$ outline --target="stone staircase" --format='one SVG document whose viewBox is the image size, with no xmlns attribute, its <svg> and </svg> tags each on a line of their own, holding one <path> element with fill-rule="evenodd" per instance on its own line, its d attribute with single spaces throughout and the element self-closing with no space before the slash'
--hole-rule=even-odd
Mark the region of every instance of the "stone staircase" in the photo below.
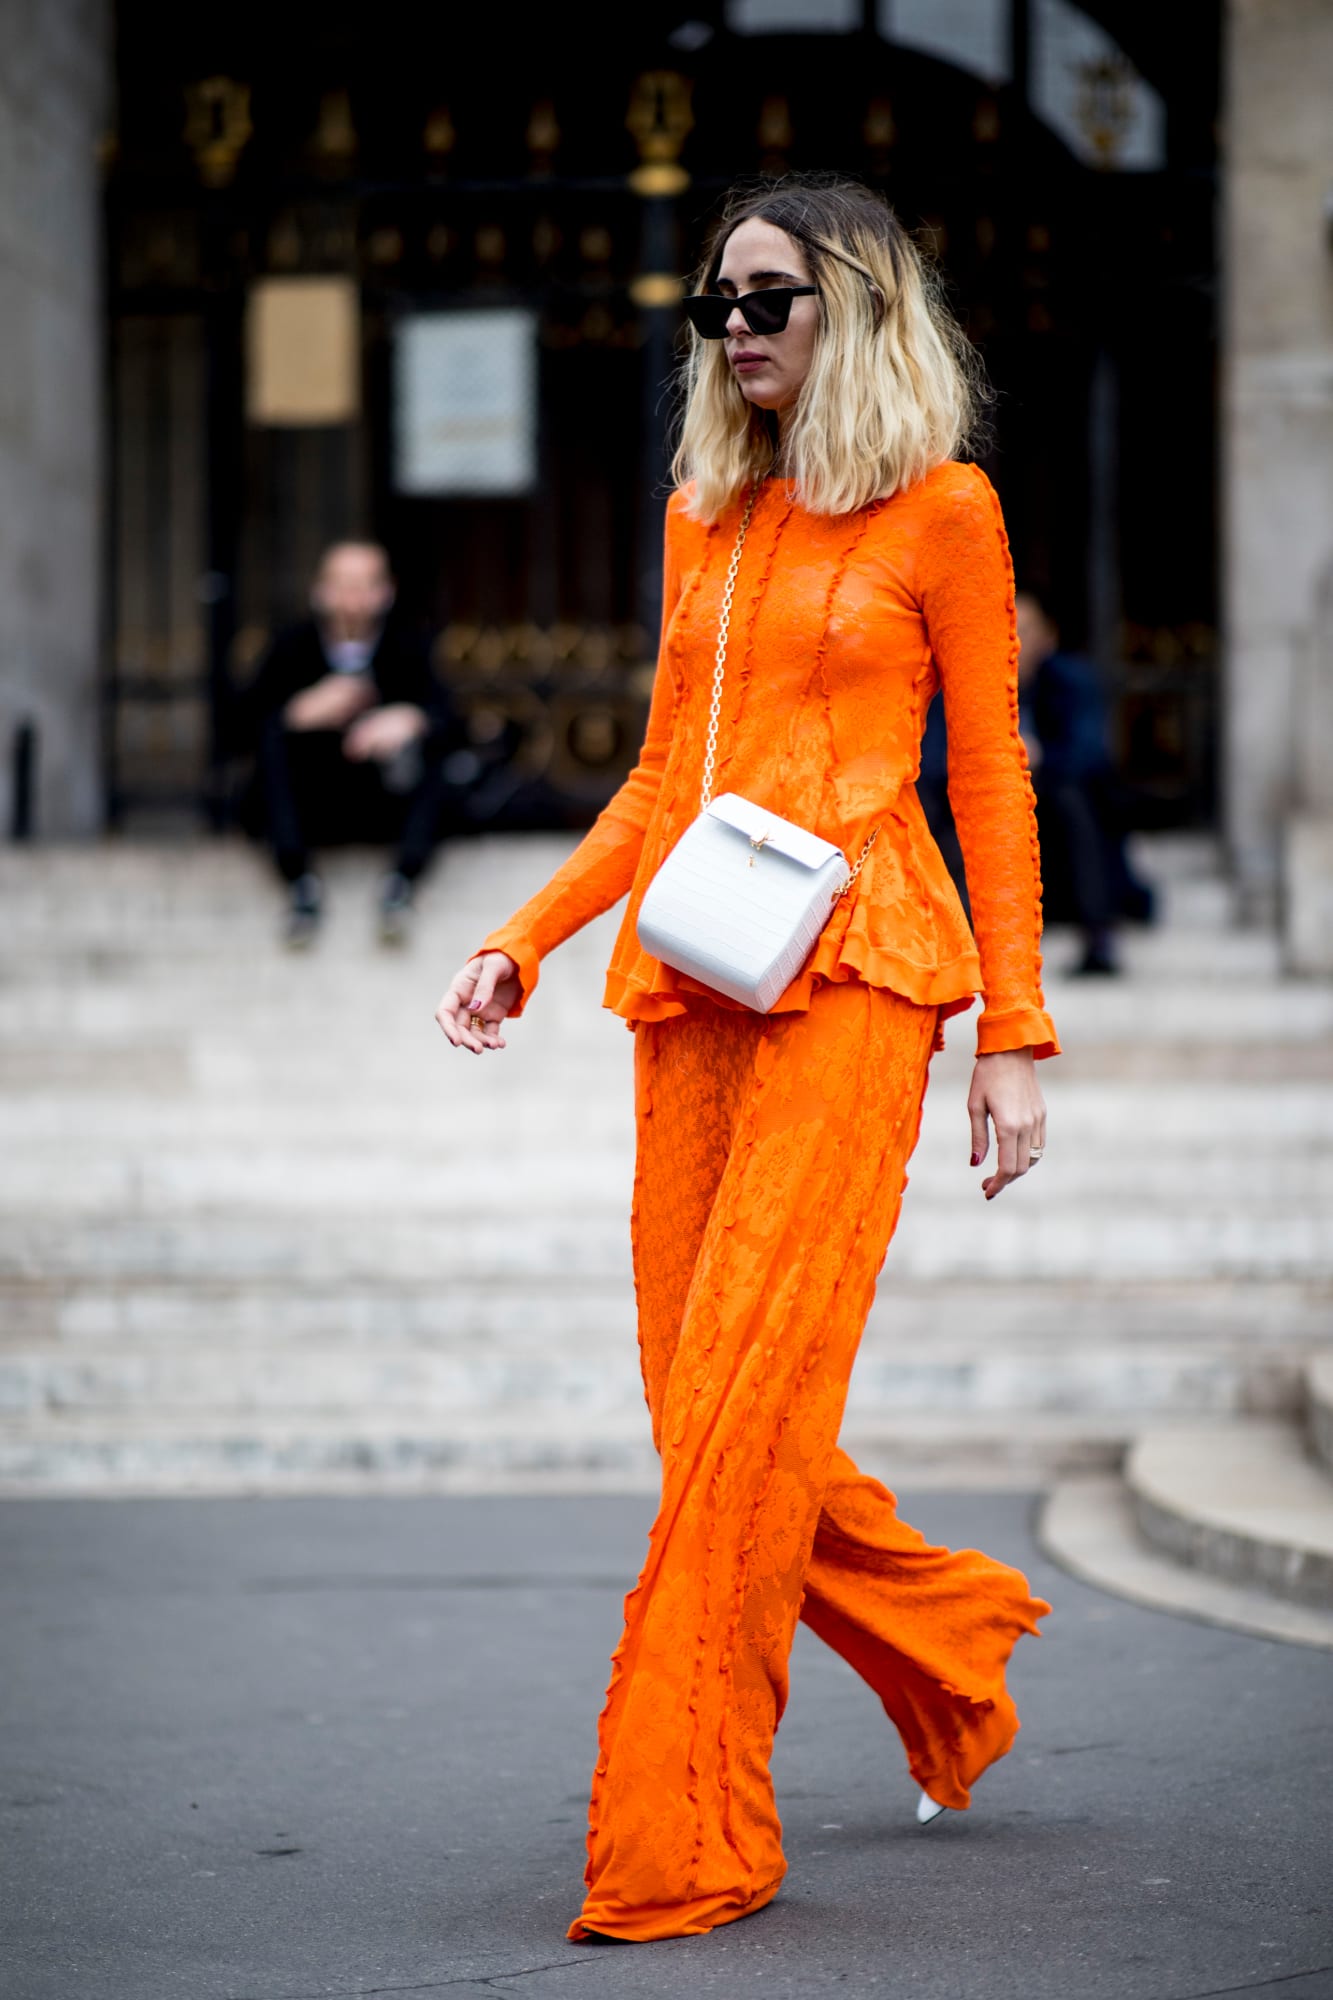
<svg viewBox="0 0 1333 2000">
<path fill-rule="evenodd" d="M 628 1241 L 631 1035 L 598 1005 L 615 913 L 556 953 L 505 1054 L 478 1060 L 447 1048 L 431 1016 L 451 969 L 568 851 L 568 836 L 492 836 L 451 847 L 428 885 L 412 946 L 389 954 L 372 943 L 373 858 L 354 854 L 330 861 L 331 923 L 312 952 L 292 956 L 275 941 L 276 895 L 257 856 L 235 845 L 7 850 L 0 857 L 5 940 L 0 1006 L 0 1485 L 7 1492 L 647 1487 L 656 1479 L 638 1375 Z M 854 1377 L 846 1441 L 892 1483 L 1041 1484 L 1060 1472 L 1111 1473 L 1144 1426 L 1223 1432 L 1239 1418 L 1289 1425 L 1304 1408 L 1306 1366 L 1330 1334 L 1333 1268 L 1333 990 L 1281 980 L 1272 936 L 1239 929 L 1209 842 L 1157 837 L 1140 857 L 1161 887 L 1164 923 L 1126 938 L 1123 980 L 1067 980 L 1075 939 L 1047 937 L 1048 995 L 1067 1053 L 1041 1070 L 1052 1122 L 1043 1166 L 988 1205 L 966 1160 L 971 1018 L 956 1017 L 935 1068 L 907 1201 Z"/>
<path fill-rule="evenodd" d="M 1310 1363 L 1306 1375 L 1307 1408 L 1303 1422 L 1240 1420 L 1210 1428 L 1156 1424 L 1133 1440 L 1120 1475 L 1067 1476 L 1058 1480 L 1043 1505 L 1039 1535 L 1048 1553 L 1085 1578 L 1135 1601 L 1269 1636 L 1333 1649 L 1333 1357 L 1327 1354 Z"/>
</svg>

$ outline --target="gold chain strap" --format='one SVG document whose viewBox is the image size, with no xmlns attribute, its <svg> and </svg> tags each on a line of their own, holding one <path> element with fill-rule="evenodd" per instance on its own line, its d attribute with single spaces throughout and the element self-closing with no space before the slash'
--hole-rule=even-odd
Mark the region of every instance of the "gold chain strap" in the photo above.
<svg viewBox="0 0 1333 2000">
<path fill-rule="evenodd" d="M 733 601 L 744 542 L 760 489 L 761 482 L 756 481 L 741 520 L 724 586 L 719 616 L 718 639 L 701 792 L 700 811 L 706 811 L 711 802 L 725 666 Z M 880 829 L 876 826 L 871 832 L 840 894 L 840 898 L 848 893 L 858 878 Z"/>
<path fill-rule="evenodd" d="M 756 482 L 743 514 L 725 583 L 721 604 L 710 717 L 707 735 L 700 810 L 706 811 L 712 800 L 712 790 L 726 655 L 732 606 L 742 551 L 748 527 L 760 490 L 760 483 Z"/>
<path fill-rule="evenodd" d="M 840 898 L 847 895 L 855 883 L 861 872 L 879 831 L 877 825 L 868 836 L 861 853 L 840 894 Z"/>
</svg>

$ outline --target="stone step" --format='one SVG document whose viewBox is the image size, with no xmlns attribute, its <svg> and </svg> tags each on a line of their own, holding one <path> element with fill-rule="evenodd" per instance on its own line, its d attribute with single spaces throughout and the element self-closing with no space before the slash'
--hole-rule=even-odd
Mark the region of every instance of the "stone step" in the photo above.
<svg viewBox="0 0 1333 2000">
<path fill-rule="evenodd" d="M 473 1341 L 522 1352 L 554 1339 L 619 1340 L 636 1309 L 628 1269 L 608 1277 L 554 1281 L 549 1277 L 411 1282 L 392 1272 L 332 1285 L 318 1278 L 256 1277 L 247 1282 L 214 1277 L 173 1283 L 153 1274 L 141 1279 L 54 1280 L 48 1277 L 0 1284 L 0 1353 L 44 1346 L 76 1350 L 213 1347 L 241 1355 L 257 1349 L 412 1345 L 427 1350 Z M 1291 1297 L 1277 1339 L 1301 1339 L 1314 1307 Z"/>
<path fill-rule="evenodd" d="M 574 1417 L 640 1409 L 643 1399 L 633 1321 L 624 1301 L 619 1323 L 593 1340 L 582 1320 L 553 1337 L 492 1342 L 445 1319 L 429 1341 L 227 1348 L 214 1340 L 204 1347 L 115 1345 L 92 1350 L 6 1345 L 0 1352 L 0 1410 L 14 1418 L 52 1411 L 173 1416 L 185 1412 L 292 1415 L 338 1412 L 351 1424 L 366 1412 L 469 1420 L 525 1405 L 542 1408 L 553 1432 Z M 1122 1418 L 1126 1435 L 1144 1418 L 1261 1410 L 1295 1415 L 1303 1406 L 1304 1367 L 1310 1348 L 1273 1344 L 1260 1354 L 1242 1344 L 1207 1348 L 1007 1342 L 1002 1352 L 942 1341 L 915 1353 L 881 1321 L 868 1328 L 854 1372 L 847 1421 L 863 1424 L 900 1421 L 909 1413 L 1064 1413 Z"/>
<path fill-rule="evenodd" d="M 338 1212 L 353 1226 L 373 1226 L 380 1216 L 431 1217 L 448 1210 L 477 1215 L 507 1210 L 562 1215 L 575 1227 L 583 1213 L 627 1211 L 633 1168 L 632 1147 L 578 1145 L 576 1172 L 571 1174 L 571 1147 L 508 1142 L 498 1152 L 483 1127 L 405 1159 L 395 1151 L 346 1146 L 335 1152 L 264 1145 L 258 1134 L 250 1146 L 116 1150 L 42 1142 L 0 1159 L 0 1207 L 11 1216 L 155 1218 L 255 1209 L 290 1216 L 297 1227 L 307 1217 Z M 976 1228 L 1005 1228 L 1076 1212 L 1084 1220 L 1111 1205 L 1128 1216 L 1167 1202 L 1185 1223 L 1234 1213 L 1238 1229 L 1265 1218 L 1326 1223 L 1333 1210 L 1333 1156 L 1308 1145 L 1265 1152 L 1260 1179 L 1252 1149 L 1243 1182 L 1231 1153 L 1198 1153 L 1184 1161 L 1166 1149 L 1119 1151 L 1099 1147 L 1062 1124 L 1058 1165 L 1054 1152 L 997 1203 L 985 1207 L 978 1191 L 983 1175 L 959 1155 L 967 1136 L 956 1132 L 950 1146 L 921 1147 L 910 1165 L 906 1215 L 923 1231 L 941 1215 L 977 1215 Z"/>
<path fill-rule="evenodd" d="M 0 1351 L 59 1347 L 78 1352 L 118 1347 L 316 1348 L 411 1344 L 430 1349 L 469 1340 L 520 1351 L 565 1339 L 620 1341 L 635 1317 L 628 1270 L 599 1281 L 583 1276 L 562 1284 L 548 1278 L 412 1283 L 396 1271 L 357 1280 L 210 1277 L 173 1283 L 157 1274 L 79 1280 L 42 1275 L 0 1283 Z M 943 1348 L 993 1357 L 998 1348 L 1055 1354 L 1117 1348 L 1130 1356 L 1159 1345 L 1205 1356 L 1251 1351 L 1258 1371 L 1272 1358 L 1319 1348 L 1333 1322 L 1333 1285 L 1295 1282 L 1078 1283 L 910 1282 L 889 1265 L 869 1316 L 867 1340 L 881 1339 L 905 1356 L 930 1357 Z"/>
<path fill-rule="evenodd" d="M 86 986 L 109 1004 L 118 981 L 166 995 L 174 1012 L 203 991 L 224 993 L 243 1007 L 283 998 L 292 1004 L 318 990 L 327 1009 L 330 972 L 340 993 L 410 993 L 418 979 L 432 985 L 489 929 L 546 879 L 573 846 L 576 835 L 486 836 L 449 847 L 421 893 L 417 936 L 406 954 L 386 954 L 370 945 L 372 898 L 383 858 L 357 852 L 328 857 L 330 917 L 316 952 L 295 958 L 275 941 L 278 893 L 261 858 L 245 847 L 204 843 L 180 851 L 146 848 L 35 850 L 0 869 L 8 936 L 16 947 L 3 986 L 6 995 L 35 991 L 42 1007 Z M 1240 985 L 1272 986 L 1277 969 L 1277 941 L 1271 932 L 1237 929 L 1230 919 L 1230 892 L 1205 844 L 1173 853 L 1168 836 L 1145 843 L 1141 865 L 1161 885 L 1164 922 L 1149 930 L 1126 929 L 1121 942 L 1127 978 L 1109 983 L 1066 982 L 1062 975 L 1078 956 L 1079 939 L 1065 927 L 1051 926 L 1044 941 L 1048 975 L 1078 1041 L 1089 1033 L 1105 1040 L 1109 1023 L 1137 1033 L 1143 1023 L 1138 1002 L 1124 1003 L 1141 981 L 1180 986 L 1188 1039 L 1211 1017 L 1196 1004 Z M 613 911 L 556 955 L 553 966 L 574 955 L 603 966 L 620 913 Z M 578 984 L 578 1012 L 586 1011 L 587 985 Z"/>
<path fill-rule="evenodd" d="M 144 956 L 179 965 L 222 961 L 236 945 L 257 961 L 294 969 L 349 958 L 387 969 L 448 938 L 450 951 L 469 948 L 547 880 L 576 844 L 574 835 L 490 836 L 447 848 L 418 894 L 416 923 L 406 952 L 384 950 L 375 939 L 377 896 L 386 861 L 382 854 L 329 854 L 321 868 L 326 884 L 325 918 L 314 946 L 294 955 L 280 942 L 283 888 L 252 853 L 199 846 L 114 854 L 109 849 L 33 850 L 28 864 L 14 868 L 11 849 L 0 867 L 0 901 L 5 905 L 8 940 L 16 952 L 55 964 L 86 964 L 107 971 Z M 123 864 L 149 859 L 163 865 L 146 871 Z"/>
<path fill-rule="evenodd" d="M 1233 883 L 1219 875 L 1160 880 L 1156 883 L 1157 897 L 1154 930 L 1222 933 L 1238 925 L 1239 899 Z"/>
<path fill-rule="evenodd" d="M 332 1073 L 384 1060 L 388 1044 L 401 1038 L 424 1053 L 446 1053 L 432 1016 L 456 957 L 443 953 L 409 979 L 407 966 L 395 965 L 396 978 L 342 977 L 341 968 L 308 964 L 303 985 L 251 980 L 145 983 L 130 979 L 58 977 L 0 989 L 0 1041 L 46 1048 L 148 1048 L 164 1039 L 188 1047 L 229 1047 L 249 1055 L 261 1076 L 290 1063 L 323 1062 Z M 1072 1047 L 1151 1039 L 1167 1043 L 1230 1045 L 1258 1040 L 1302 1044 L 1333 1039 L 1333 986 L 1314 982 L 1232 981 L 1202 965 L 1176 979 L 1051 982 L 1046 996 L 1063 1044 Z M 582 1042 L 624 1034 L 623 1025 L 600 1007 L 600 968 L 608 952 L 593 973 L 571 988 L 567 960 L 558 984 L 544 967 L 539 1019 Z M 971 1021 L 954 1019 L 950 1041 L 969 1050 Z"/>
<path fill-rule="evenodd" d="M 196 915 L 127 926 L 117 941 L 81 929 L 20 924 L 15 938 L 23 947 L 4 967 L 3 988 L 19 991 L 64 979 L 131 982 L 146 989 L 197 992 L 215 979 L 229 992 L 245 990 L 298 993 L 307 989 L 320 968 L 336 965 L 340 976 L 365 984 L 409 982 L 450 954 L 463 954 L 507 913 L 496 896 L 473 908 L 449 899 L 444 891 L 422 891 L 410 941 L 388 952 L 376 940 L 371 897 L 330 914 L 315 946 L 295 955 L 280 944 L 274 906 L 267 892 L 255 894 L 252 908 L 219 916 Z M 1212 920 L 1205 909 L 1174 910 L 1163 926 L 1122 928 L 1116 941 L 1122 984 L 1157 978 L 1197 984 L 1205 974 L 1249 982 L 1278 980 L 1281 970 L 1280 942 L 1274 932 Z M 1071 977 L 1082 956 L 1083 937 L 1067 926 L 1050 925 L 1041 941 L 1046 980 L 1080 993 L 1089 983 Z M 1197 904 L 1213 900 L 1198 884 L 1189 886 L 1188 900 Z"/>
<path fill-rule="evenodd" d="M 554 1428 L 547 1409 L 516 1407 L 486 1419 L 363 1413 L 352 1423 L 339 1416 L 276 1417 L 205 1414 L 154 1417 L 55 1413 L 19 1420 L 0 1418 L 0 1495 L 220 1492 L 224 1493 L 442 1491 L 657 1490 L 660 1474 L 646 1412 L 576 1415 Z M 1068 1471 L 1114 1468 L 1124 1452 L 1124 1423 L 1119 1418 L 1034 1413 L 967 1416 L 913 1412 L 905 1419 L 867 1425 L 849 1422 L 841 1441 L 866 1470 L 892 1484 L 1030 1488 Z"/>
<path fill-rule="evenodd" d="M 1153 1609 L 1284 1642 L 1310 1645 L 1333 1652 L 1333 1612 L 1279 1598 L 1256 1586 L 1230 1582 L 1184 1566 L 1145 1541 L 1137 1527 L 1130 1495 L 1121 1476 L 1112 1472 L 1079 1472 L 1058 1478 L 1039 1508 L 1037 1537 L 1045 1553 L 1059 1565 L 1099 1589 Z"/>
<path fill-rule="evenodd" d="M 0 1096 L 0 1118 L 9 1148 L 23 1156 L 76 1143 L 80 1156 L 139 1156 L 188 1146 L 194 1152 L 273 1148 L 296 1156 L 377 1153 L 406 1161 L 471 1145 L 502 1120 L 507 1144 L 528 1147 L 569 1139 L 573 1115 L 580 1149 L 630 1148 L 634 1142 L 630 1066 L 609 1067 L 606 1049 L 584 1058 L 561 1057 L 558 1079 L 538 1089 L 524 1050 L 512 1071 L 505 1064 L 511 1050 L 496 1064 L 458 1062 L 447 1095 L 447 1121 L 437 1114 L 433 1101 L 405 1110 L 401 1098 L 328 1088 L 304 1101 L 232 1090 L 156 1096 L 137 1090 L 86 1092 L 82 1078 L 72 1093 L 45 1089 Z M 1092 1083 L 1071 1077 L 1062 1059 L 1040 1077 L 1053 1120 L 1049 1183 L 1065 1180 L 1078 1147 L 1144 1160 L 1141 1132 L 1151 1130 L 1150 1158 L 1169 1152 L 1184 1160 L 1217 1159 L 1243 1130 L 1245 1160 L 1302 1151 L 1333 1159 L 1333 1081 L 1230 1082 L 1208 1089 L 1177 1083 Z M 913 1171 L 925 1160 L 955 1161 L 962 1132 L 969 1066 L 942 1054 L 935 1059 Z"/>
<path fill-rule="evenodd" d="M 40 895 L 93 877 L 108 884 L 108 893 L 157 897 L 167 894 L 184 879 L 224 894 L 254 882 L 275 881 L 264 853 L 241 835 L 164 840 L 110 836 L 98 842 L 54 840 L 0 851 L 0 895 Z M 1128 835 L 1127 849 L 1133 868 L 1158 885 L 1225 878 L 1225 851 L 1219 836 L 1203 828 L 1154 831 L 1136 830 Z M 457 862 L 474 879 L 477 871 L 470 861 L 501 854 L 528 856 L 568 852 L 580 835 L 554 829 L 515 833 L 478 831 L 446 841 L 439 850 L 443 863 Z M 380 848 L 350 845 L 324 851 L 319 866 L 327 881 L 364 876 L 373 879 L 385 866 Z"/>
<path fill-rule="evenodd" d="M 101 927 L 113 935 L 127 917 L 147 922 L 202 915 L 211 918 L 269 908 L 281 897 L 281 886 L 262 852 L 242 838 L 159 841 L 108 839 L 98 842 L 49 842 L 0 848 L 0 898 L 18 919 L 75 929 L 80 923 Z M 582 836 L 574 832 L 556 830 L 530 833 L 482 833 L 444 842 L 423 890 L 437 897 L 447 882 L 452 898 L 469 891 L 471 901 L 486 902 L 494 885 L 515 882 L 526 892 L 542 883 Z M 334 908 L 349 895 L 373 891 L 389 860 L 383 849 L 350 846 L 325 851 L 317 863 Z"/>
<path fill-rule="evenodd" d="M 1333 1353 L 1325 1352 L 1314 1357 L 1308 1367 L 1306 1379 L 1307 1401 L 1306 1413 L 1310 1443 L 1314 1457 L 1333 1476 Z M 1327 1329 L 1333 1330 L 1333 1312 L 1327 1320 Z"/>
<path fill-rule="evenodd" d="M 1114 941 L 1121 985 L 1160 981 L 1192 984 L 1205 976 L 1234 981 L 1276 983 L 1282 976 L 1281 940 L 1271 931 L 1208 924 L 1205 920 L 1183 921 L 1174 913 L 1163 928 L 1123 928 Z M 1042 937 L 1043 978 L 1063 995 L 1080 990 L 1087 982 L 1071 977 L 1083 953 L 1083 939 L 1063 927 L 1051 926 Z"/>
<path fill-rule="evenodd" d="M 1259 1347 L 1250 1339 L 1193 1346 L 1161 1339 L 1150 1342 L 1094 1341 L 1073 1330 L 1063 1343 L 1026 1341 L 1009 1334 L 1002 1346 L 940 1340 L 932 1346 L 907 1344 L 889 1312 L 871 1315 L 856 1363 L 847 1407 L 849 1423 L 890 1422 L 912 1410 L 935 1417 L 1027 1412 L 1120 1420 L 1127 1436 L 1145 1420 L 1242 1414 L 1295 1416 L 1303 1410 L 1311 1341 L 1273 1342 Z"/>
<path fill-rule="evenodd" d="M 1153 832 L 1135 830 L 1128 835 L 1126 844 L 1129 861 L 1136 872 L 1159 886 L 1190 881 L 1222 879 L 1225 873 L 1225 853 L 1222 841 L 1217 834 L 1201 829 L 1173 829 Z"/>
<path fill-rule="evenodd" d="M 638 1402 L 634 1296 L 627 1271 L 618 1278 L 447 1283 L 285 1281 L 168 1283 L 158 1280 L 77 1283 L 37 1279 L 0 1288 L 0 1401 L 14 1408 L 143 1397 L 159 1404 L 214 1397 L 230 1406 L 293 1398 L 308 1407 L 332 1400 L 368 1405 L 410 1383 L 412 1395 L 466 1395 L 469 1401 L 522 1394 L 525 1372 L 555 1406 L 599 1390 L 589 1370 Z M 1294 1414 L 1304 1405 L 1302 1366 L 1326 1337 L 1331 1288 L 1299 1285 L 924 1285 L 893 1278 L 882 1284 L 870 1314 L 854 1377 L 853 1402 L 878 1407 L 1109 1409 L 1142 1414 L 1238 1411 Z"/>
<path fill-rule="evenodd" d="M 520 1229 L 502 1215 L 384 1218 L 368 1229 L 350 1230 L 345 1219 L 309 1218 L 302 1228 L 263 1212 L 172 1218 L 81 1218 L 68 1221 L 0 1215 L 0 1278 L 115 1281 L 151 1278 L 178 1283 L 376 1284 L 389 1272 L 397 1284 L 504 1281 L 561 1286 L 630 1279 L 630 1253 L 625 1216 L 621 1212 L 591 1210 L 579 1216 L 526 1215 Z"/>
<path fill-rule="evenodd" d="M 1201 1433 L 1191 1428 L 1156 1428 L 1135 1440 L 1125 1463 L 1125 1477 L 1139 1531 L 1159 1552 L 1224 1581 L 1258 1587 L 1298 1603 L 1333 1611 L 1333 1482 L 1325 1468 L 1307 1456 L 1301 1430 L 1292 1424 L 1240 1422 Z"/>
<path fill-rule="evenodd" d="M 471 1099 L 459 1079 L 465 1067 L 485 1077 L 496 1115 L 519 1100 L 542 1066 L 560 1065 L 561 1081 L 542 1088 L 558 1102 L 570 1102 L 579 1077 L 587 1078 L 587 1094 L 623 1106 L 629 1102 L 632 1047 L 629 1036 L 596 1050 L 542 1018 L 540 1025 L 524 1020 L 511 1027 L 509 1049 L 480 1064 L 445 1048 L 441 1038 L 397 1048 L 339 1052 L 337 1061 L 312 1049 L 273 1050 L 257 1038 L 242 1042 L 203 1035 L 78 1046 L 34 1039 L 0 1050 L 0 1121 L 32 1099 L 63 1106 L 69 1129 L 82 1104 L 163 1106 L 266 1100 L 275 1123 L 319 1107 L 342 1109 L 344 1137 L 355 1136 L 360 1118 L 391 1110 L 404 1129 L 427 1129 Z M 1333 1081 L 1333 1039 L 1216 1043 L 1159 1041 L 1141 1036 L 1132 1041 L 1074 1043 L 1040 1080 L 1050 1106 L 1058 1106 L 1062 1092 L 1073 1088 L 1125 1093 L 1121 1140 L 1125 1144 L 1153 1114 L 1157 1093 L 1188 1087 L 1221 1103 L 1230 1091 L 1256 1093 L 1255 1125 L 1264 1125 L 1263 1090 L 1323 1089 Z M 947 1051 L 935 1058 L 927 1115 L 940 1106 L 954 1119 L 965 1101 L 973 1059 L 966 1018 Z"/>
<path fill-rule="evenodd" d="M 247 906 L 256 886 L 276 895 L 276 882 L 265 856 L 242 837 L 163 842 L 117 838 L 94 842 L 51 842 L 0 849 L 0 897 L 11 907 L 64 917 L 77 910 L 80 891 L 92 916 L 132 909 L 169 912 Z M 577 833 L 555 830 L 524 833 L 477 833 L 443 843 L 428 887 L 446 876 L 485 892 L 503 871 L 538 885 L 581 838 Z M 1128 849 L 1134 867 L 1160 889 L 1226 880 L 1223 849 L 1215 834 L 1183 830 L 1130 834 Z M 386 866 L 382 849 L 347 847 L 324 852 L 318 865 L 331 891 L 373 883 Z"/>
<path fill-rule="evenodd" d="M 0 1214 L 0 1280 L 39 1278 L 108 1279 L 159 1276 L 178 1282 L 282 1278 L 320 1283 L 373 1282 L 386 1271 L 408 1283 L 520 1278 L 562 1284 L 629 1276 L 630 1252 L 623 1208 L 590 1209 L 578 1215 L 529 1212 L 518 1230 L 504 1213 L 459 1214 L 456 1202 L 434 1218 L 386 1214 L 357 1229 L 347 1219 L 313 1212 L 295 1224 L 291 1213 L 157 1214 Z M 1070 1282 L 1257 1280 L 1333 1281 L 1333 1242 L 1325 1209 L 1284 1210 L 1279 1204 L 1117 1207 L 1109 1212 L 1045 1205 L 1021 1184 L 991 1205 L 975 1194 L 974 1225 L 962 1224 L 955 1207 L 907 1206 L 892 1247 L 891 1273 L 896 1280 Z"/>
</svg>

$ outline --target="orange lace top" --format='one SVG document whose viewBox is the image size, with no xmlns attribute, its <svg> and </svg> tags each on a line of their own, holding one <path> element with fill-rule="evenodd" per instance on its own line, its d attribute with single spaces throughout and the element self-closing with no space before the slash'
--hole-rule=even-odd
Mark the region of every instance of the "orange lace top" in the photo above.
<svg viewBox="0 0 1333 2000">
<path fill-rule="evenodd" d="M 1034 797 L 1018 721 L 1014 573 L 998 495 L 978 465 L 946 460 L 911 487 L 847 516 L 819 517 L 800 507 L 782 480 L 766 481 L 752 515 L 735 587 L 713 791 L 736 791 L 838 844 L 853 862 L 874 825 L 881 829 L 853 891 L 837 903 L 809 961 L 772 1011 L 805 1009 L 816 981 L 858 978 L 939 1008 L 941 1022 L 984 992 L 976 1052 L 1031 1046 L 1038 1058 L 1060 1053 L 1040 985 L 1041 886 Z M 641 758 L 569 859 L 481 948 L 507 952 L 520 971 L 519 1014 L 536 986 L 541 957 L 629 892 L 607 976 L 604 1004 L 630 1021 L 661 1019 L 700 1005 L 735 1004 L 645 953 L 636 936 L 637 909 L 653 873 L 698 812 L 720 603 L 742 509 L 739 500 L 711 526 L 689 519 L 679 492 L 667 508 L 662 644 Z M 915 792 L 926 708 L 941 685 L 949 734 L 949 793 L 967 871 L 975 938 Z"/>
</svg>

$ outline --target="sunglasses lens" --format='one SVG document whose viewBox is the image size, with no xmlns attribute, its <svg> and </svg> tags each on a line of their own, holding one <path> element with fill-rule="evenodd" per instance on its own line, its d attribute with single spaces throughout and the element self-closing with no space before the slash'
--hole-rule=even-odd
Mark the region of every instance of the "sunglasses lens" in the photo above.
<svg viewBox="0 0 1333 2000">
<path fill-rule="evenodd" d="M 776 288 L 770 291 L 746 295 L 742 305 L 743 314 L 752 331 L 762 335 L 775 334 L 784 330 L 788 324 L 792 303 L 792 292 L 784 288 Z"/>
<path fill-rule="evenodd" d="M 735 301 L 716 294 L 701 294 L 686 296 L 682 302 L 689 321 L 703 339 L 718 340 L 725 338 L 727 321 L 734 308 Z"/>
<path fill-rule="evenodd" d="M 709 293 L 685 296 L 682 303 L 689 320 L 702 338 L 719 341 L 726 337 L 728 323 L 737 307 L 752 332 L 762 335 L 778 334 L 789 324 L 794 294 L 790 288 L 777 287 L 760 292 L 752 292 L 739 299 Z"/>
</svg>

